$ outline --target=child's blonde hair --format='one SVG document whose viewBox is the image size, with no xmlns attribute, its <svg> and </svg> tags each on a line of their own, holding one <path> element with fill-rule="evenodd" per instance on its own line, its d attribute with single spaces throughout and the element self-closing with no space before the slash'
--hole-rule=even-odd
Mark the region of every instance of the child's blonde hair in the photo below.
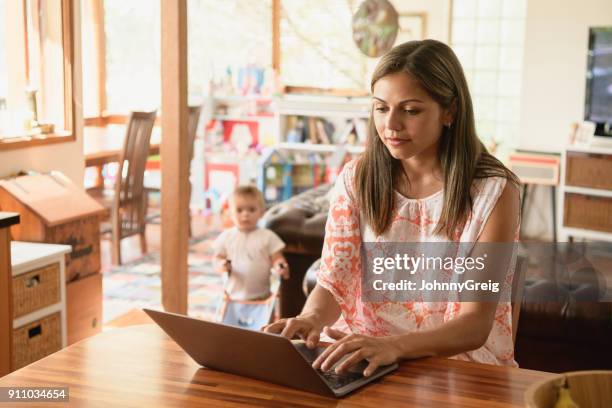
<svg viewBox="0 0 612 408">
<path fill-rule="evenodd" d="M 230 197 L 229 201 L 231 204 L 236 196 L 250 197 L 256 200 L 264 210 L 265 208 L 265 203 L 264 198 L 262 193 L 256 186 L 252 185 L 243 185 L 235 188 Z"/>
</svg>

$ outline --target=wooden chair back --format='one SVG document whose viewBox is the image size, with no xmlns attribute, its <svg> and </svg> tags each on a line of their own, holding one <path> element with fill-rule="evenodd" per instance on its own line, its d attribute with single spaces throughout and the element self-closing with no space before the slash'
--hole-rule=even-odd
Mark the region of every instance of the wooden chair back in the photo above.
<svg viewBox="0 0 612 408">
<path fill-rule="evenodd" d="M 122 154 L 120 159 L 115 188 L 115 200 L 112 219 L 113 233 L 119 239 L 144 232 L 145 226 L 146 202 L 144 184 L 143 185 L 145 167 L 149 152 L 150 140 L 157 112 L 132 112 L 129 119 Z"/>
</svg>

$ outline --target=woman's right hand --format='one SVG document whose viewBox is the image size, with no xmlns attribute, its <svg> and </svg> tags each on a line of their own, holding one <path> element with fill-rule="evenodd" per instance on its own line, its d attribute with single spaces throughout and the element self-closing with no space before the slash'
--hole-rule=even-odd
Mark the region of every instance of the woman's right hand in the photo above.
<svg viewBox="0 0 612 408">
<path fill-rule="evenodd" d="M 281 319 L 262 328 L 263 332 L 279 334 L 284 337 L 291 339 L 297 335 L 305 342 L 308 348 L 315 348 L 318 344 L 322 327 L 315 315 L 299 315 L 293 318 Z"/>
</svg>

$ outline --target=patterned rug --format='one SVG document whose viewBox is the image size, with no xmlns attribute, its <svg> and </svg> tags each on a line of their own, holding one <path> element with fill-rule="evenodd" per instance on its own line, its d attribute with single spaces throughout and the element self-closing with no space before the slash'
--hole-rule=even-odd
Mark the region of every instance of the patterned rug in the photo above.
<svg viewBox="0 0 612 408">
<path fill-rule="evenodd" d="M 105 324 L 133 309 L 146 307 L 161 308 L 161 270 L 159 253 L 152 253 L 130 263 L 115 267 L 103 274 L 103 319 Z M 189 279 L 188 288 L 188 312 L 190 316 L 206 319 L 212 319 L 217 306 L 221 299 L 222 289 L 222 278 L 213 271 L 212 242 L 219 232 L 211 232 L 203 236 L 191 239 L 189 244 L 190 248 L 188 258 Z"/>
</svg>

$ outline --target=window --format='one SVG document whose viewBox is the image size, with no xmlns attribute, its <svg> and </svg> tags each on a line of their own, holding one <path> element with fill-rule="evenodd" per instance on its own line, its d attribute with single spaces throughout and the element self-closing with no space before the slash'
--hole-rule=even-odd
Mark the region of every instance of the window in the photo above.
<svg viewBox="0 0 612 408">
<path fill-rule="evenodd" d="M 348 0 L 282 0 L 281 5 L 281 27 L 280 31 L 281 67 L 282 78 L 285 85 L 327 88 L 369 89 L 368 58 L 361 54 L 352 39 L 352 17 L 360 2 Z"/>
<path fill-rule="evenodd" d="M 126 114 L 133 110 L 151 110 L 159 108 L 161 100 L 160 47 L 161 32 L 160 25 L 160 2 L 148 0 L 104 0 L 104 18 L 106 45 L 106 82 L 107 112 L 112 113 L 121 113 Z"/>
<path fill-rule="evenodd" d="M 7 35 L 6 31 L 7 27 L 6 20 L 8 17 L 6 13 L 6 0 L 0 0 L 0 110 L 5 107 L 8 90 L 7 52 L 7 48 L 5 45 Z M 0 126 L 2 126 L 1 122 Z"/>
<path fill-rule="evenodd" d="M 522 60 L 523 52 L 526 0 L 454 0 L 453 5 L 451 44 L 462 64 L 466 74 L 474 102 L 478 134 L 485 144 L 489 146 L 494 142 L 498 145 L 497 155 L 503 159 L 516 145 L 518 138 Z"/>
<path fill-rule="evenodd" d="M 207 88 L 209 79 L 219 80 L 225 77 L 229 69 L 235 78 L 238 68 L 248 65 L 255 65 L 261 68 L 271 67 L 272 59 L 272 7 L 271 0 L 227 0 L 223 1 L 213 0 L 189 0 L 188 5 L 188 37 L 189 93 L 192 97 L 202 96 Z"/>
<path fill-rule="evenodd" d="M 69 17 L 72 10 L 70 1 L 62 1 L 44 2 L 32 0 L 0 0 L 0 140 L 0 150 L 24 147 L 60 141 L 69 141 L 74 139 L 72 132 L 74 128 L 73 101 L 65 96 L 72 94 L 72 68 L 75 61 L 65 60 L 65 56 L 72 56 L 71 21 Z"/>
</svg>

